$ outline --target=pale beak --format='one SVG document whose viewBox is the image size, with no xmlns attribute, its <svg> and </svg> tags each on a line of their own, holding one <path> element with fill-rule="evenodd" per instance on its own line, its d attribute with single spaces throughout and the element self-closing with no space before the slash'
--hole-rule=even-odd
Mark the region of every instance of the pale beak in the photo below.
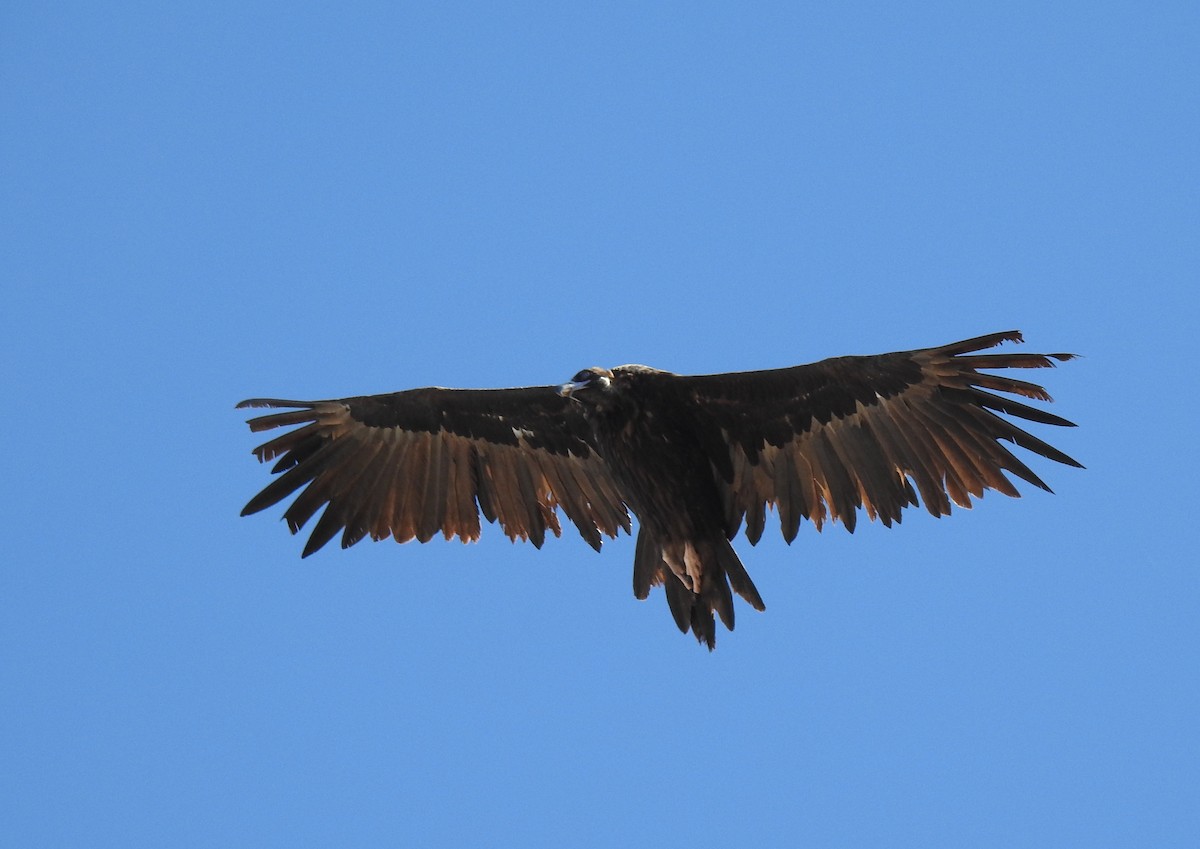
<svg viewBox="0 0 1200 849">
<path fill-rule="evenodd" d="M 590 384 L 590 380 L 579 381 L 571 382 L 561 385 L 558 390 L 558 394 L 563 397 L 571 398 L 576 391 L 584 388 Z"/>
</svg>

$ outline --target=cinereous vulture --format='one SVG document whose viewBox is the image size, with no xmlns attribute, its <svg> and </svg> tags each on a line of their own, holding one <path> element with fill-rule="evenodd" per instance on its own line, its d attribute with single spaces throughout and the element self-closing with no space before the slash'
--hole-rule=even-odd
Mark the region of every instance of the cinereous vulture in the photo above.
<svg viewBox="0 0 1200 849">
<path fill-rule="evenodd" d="M 806 518 L 819 529 L 830 520 L 853 532 L 859 510 L 889 526 L 920 501 L 936 517 L 990 489 L 1019 496 L 1005 472 L 1047 491 L 1049 487 L 1009 449 L 1012 444 L 1068 466 L 1081 465 L 1004 417 L 1069 427 L 1069 421 L 1006 396 L 1051 401 L 1043 387 L 993 371 L 1042 368 L 1071 359 L 1070 354 L 976 353 L 1022 337 L 1012 330 L 926 349 L 869 356 L 846 356 L 788 368 L 687 377 L 639 365 L 583 369 L 566 385 L 484 390 L 431 388 L 316 402 L 253 398 L 237 406 L 285 409 L 249 420 L 253 432 L 298 425 L 254 449 L 259 461 L 274 461 L 275 479 L 246 505 L 242 515 L 253 514 L 296 494 L 283 516 L 295 534 L 322 509 L 302 553 L 307 557 L 340 533 L 343 548 L 364 538 L 427 541 L 437 534 L 472 541 L 481 534 L 480 513 L 511 537 L 541 546 L 548 532 L 561 535 L 559 509 L 593 548 L 639 521 L 632 585 L 639 600 L 661 584 L 676 625 L 713 649 L 716 640 L 714 611 L 729 630 L 734 628 L 733 590 L 758 611 L 764 603 L 730 542 L 742 527 L 750 544 L 758 543 L 771 507 L 789 544 Z"/>
</svg>

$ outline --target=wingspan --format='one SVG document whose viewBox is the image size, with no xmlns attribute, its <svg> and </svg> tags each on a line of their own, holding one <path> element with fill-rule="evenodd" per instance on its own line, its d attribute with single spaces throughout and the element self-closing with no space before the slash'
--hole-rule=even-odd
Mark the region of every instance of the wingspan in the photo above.
<svg viewBox="0 0 1200 849">
<path fill-rule="evenodd" d="M 785 540 L 792 542 L 804 517 L 820 528 L 828 517 L 853 531 L 858 508 L 887 525 L 901 520 L 903 509 L 921 502 L 935 516 L 951 513 L 951 503 L 967 507 L 988 488 L 1019 498 L 1005 471 L 1048 492 L 1050 488 L 1003 444 L 1011 443 L 1058 462 L 1080 468 L 1080 463 L 998 414 L 1044 424 L 1073 427 L 1067 420 L 995 392 L 1050 402 L 1045 388 L 1022 380 L 987 373 L 996 369 L 1045 368 L 1074 355 L 1009 353 L 982 355 L 974 352 L 1022 339 L 1018 331 L 1008 331 L 933 348 L 874 356 L 841 357 L 787 369 L 681 378 L 694 403 L 710 423 L 710 452 L 716 477 L 723 483 L 728 535 L 734 536 L 744 520 L 746 537 L 755 544 L 763 532 L 767 507 L 777 508 Z"/>
<path fill-rule="evenodd" d="M 258 512 L 300 491 L 283 516 L 294 534 L 324 507 L 302 553 L 307 557 L 341 532 L 343 548 L 365 538 L 427 541 L 437 533 L 470 541 L 480 536 L 480 512 L 490 521 L 499 522 L 510 539 L 528 539 L 540 548 L 547 532 L 562 534 L 556 508 L 561 508 L 589 544 L 599 550 L 602 536 L 630 530 L 629 514 L 617 486 L 591 444 L 590 430 L 580 414 L 550 386 L 499 390 L 420 389 L 390 394 L 318 401 L 251 399 L 237 407 L 291 408 L 248 420 L 254 433 L 299 424 L 254 450 L 261 463 L 279 458 L 271 472 L 279 475 L 245 506 L 242 515 Z"/>
</svg>

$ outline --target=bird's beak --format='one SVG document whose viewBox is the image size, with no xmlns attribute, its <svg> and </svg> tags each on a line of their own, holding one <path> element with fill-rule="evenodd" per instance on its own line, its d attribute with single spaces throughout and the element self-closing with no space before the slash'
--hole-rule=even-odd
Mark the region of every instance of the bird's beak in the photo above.
<svg viewBox="0 0 1200 849">
<path fill-rule="evenodd" d="M 558 394 L 563 397 L 571 398 L 574 392 L 587 386 L 591 382 L 586 380 L 571 382 L 561 385 L 558 390 Z"/>
</svg>

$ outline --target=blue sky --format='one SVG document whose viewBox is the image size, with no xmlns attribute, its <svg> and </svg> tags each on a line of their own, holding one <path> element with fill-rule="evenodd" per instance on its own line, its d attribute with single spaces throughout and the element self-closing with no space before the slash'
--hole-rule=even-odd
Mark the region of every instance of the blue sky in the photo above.
<svg viewBox="0 0 1200 849">
<path fill-rule="evenodd" d="M 1191 369 L 1200 247 L 1199 13 L 1194 3 L 586 4 L 9 3 L 0 14 L 0 262 L 4 270 L 4 565 L 0 573 L 0 843 L 16 846 L 1192 846 L 1200 828 L 1200 576 L 1195 561 L 1196 379 Z M 740 551 L 769 608 L 761 615 L 744 606 L 712 655 L 675 630 L 660 593 L 638 603 L 630 592 L 631 538 L 594 553 L 572 532 L 536 551 L 488 527 L 480 543 L 366 544 L 305 559 L 275 511 L 240 520 L 240 506 L 267 481 L 235 402 L 248 396 L 330 397 L 426 386 L 558 384 L 585 365 L 639 362 L 690 373 L 783 366 L 838 355 L 920 347 L 1014 327 L 1034 350 L 1075 350 L 1085 357 L 1041 375 L 1076 430 L 1044 433 L 1089 469 L 1031 463 L 1057 492 L 998 497 L 942 521 L 914 513 L 897 529 L 803 530 L 791 548 L 773 530 Z"/>
</svg>

